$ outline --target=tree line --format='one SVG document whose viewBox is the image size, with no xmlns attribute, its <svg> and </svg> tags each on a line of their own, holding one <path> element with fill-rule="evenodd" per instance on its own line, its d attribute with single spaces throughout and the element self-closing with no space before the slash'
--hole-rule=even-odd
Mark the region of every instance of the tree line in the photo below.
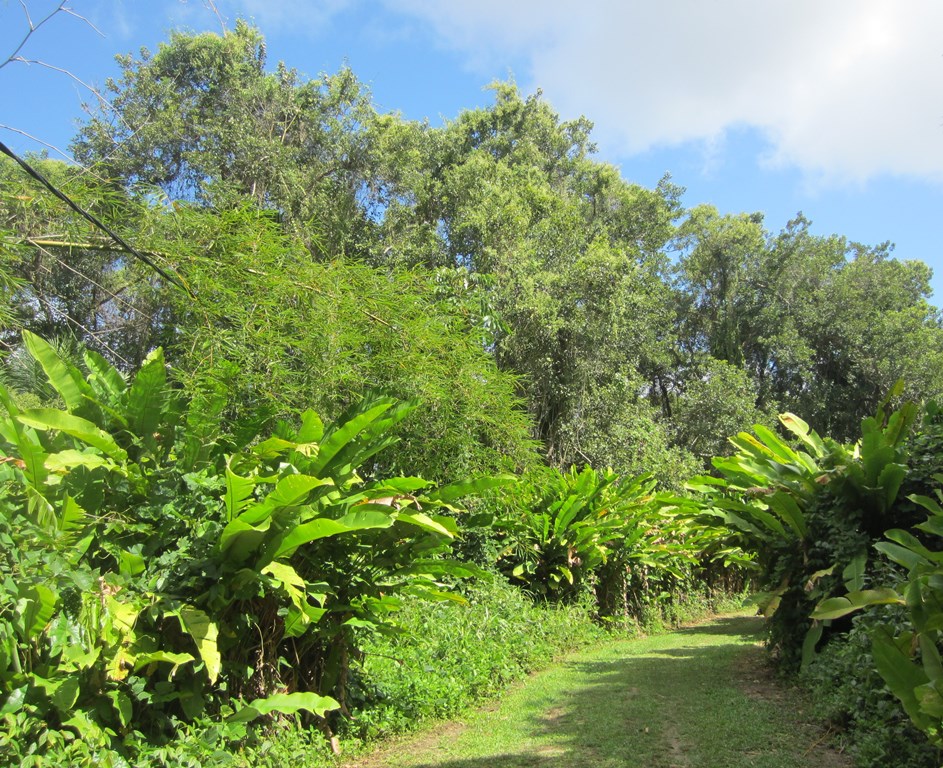
<svg viewBox="0 0 943 768">
<path fill-rule="evenodd" d="M 481 425 L 460 435 L 440 423 L 429 433 L 468 444 L 448 453 L 522 457 L 536 440 L 544 459 L 561 468 L 580 461 L 632 473 L 650 471 L 675 484 L 709 457 L 726 451 L 726 436 L 783 411 L 801 412 L 815 429 L 847 440 L 899 377 L 915 399 L 938 394 L 943 346 L 938 311 L 928 302 L 930 270 L 923 262 L 891 259 L 891 248 L 814 235 L 801 213 L 777 232 L 766 229 L 761 214 L 722 214 L 706 204 L 684 210 L 681 190 L 666 177 L 654 190 L 630 182 L 594 156 L 589 120 L 561 121 L 539 93 L 524 97 L 512 83 L 493 84 L 494 103 L 436 127 L 376 111 L 365 88 L 349 70 L 309 80 L 283 64 L 268 69 L 260 32 L 242 22 L 227 36 L 175 34 L 155 52 L 119 58 L 124 74 L 108 85 L 110 107 L 88 118 L 71 145 L 76 157 L 93 175 L 46 160 L 50 174 L 185 276 L 198 299 L 192 303 L 142 272 L 36 189 L 10 164 L 3 165 L 3 212 L 8 272 L 28 285 L 15 301 L 18 324 L 48 337 L 72 335 L 131 367 L 156 345 L 204 362 L 185 366 L 196 375 L 227 345 L 238 355 L 262 354 L 265 360 L 237 359 L 239 385 L 265 398 L 259 379 L 284 375 L 327 414 L 335 414 L 353 389 L 378 385 L 402 396 L 423 395 L 427 415 L 457 394 L 465 399 L 460 415 Z M 297 315 L 295 332 L 262 313 L 279 304 Z M 303 323 L 320 338 L 298 338 Z M 297 289 L 281 281 L 287 272 L 297 276 Z M 449 377 L 463 374 L 464 387 L 452 387 Z M 411 359 L 430 345 L 437 354 Z"/>
</svg>

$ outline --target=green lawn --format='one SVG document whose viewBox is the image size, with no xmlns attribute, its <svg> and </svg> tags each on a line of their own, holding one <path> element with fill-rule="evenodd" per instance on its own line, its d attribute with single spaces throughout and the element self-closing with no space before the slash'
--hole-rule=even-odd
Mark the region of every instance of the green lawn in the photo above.
<svg viewBox="0 0 943 768">
<path fill-rule="evenodd" d="M 851 761 L 821 745 L 823 733 L 803 721 L 801 701 L 793 692 L 781 689 L 766 671 L 757 639 L 762 620 L 742 615 L 719 618 L 705 624 L 639 640 L 613 642 L 576 655 L 525 682 L 488 708 L 380 750 L 346 765 L 367 768 L 410 766 L 421 768 L 611 768 L 631 766 L 650 768 L 845 768 Z"/>
</svg>

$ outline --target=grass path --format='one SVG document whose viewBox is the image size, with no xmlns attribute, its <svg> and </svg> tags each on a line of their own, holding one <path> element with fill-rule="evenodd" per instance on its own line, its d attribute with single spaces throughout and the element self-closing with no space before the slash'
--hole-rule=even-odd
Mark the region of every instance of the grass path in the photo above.
<svg viewBox="0 0 943 768">
<path fill-rule="evenodd" d="M 824 734 L 804 721 L 801 702 L 793 692 L 781 689 L 766 671 L 758 641 L 761 619 L 738 615 L 716 618 L 708 623 L 645 639 L 613 642 L 572 656 L 512 690 L 499 701 L 462 719 L 382 748 L 378 752 L 345 764 L 350 768 L 633 768 L 849 768 L 848 758 L 820 745 Z"/>
</svg>

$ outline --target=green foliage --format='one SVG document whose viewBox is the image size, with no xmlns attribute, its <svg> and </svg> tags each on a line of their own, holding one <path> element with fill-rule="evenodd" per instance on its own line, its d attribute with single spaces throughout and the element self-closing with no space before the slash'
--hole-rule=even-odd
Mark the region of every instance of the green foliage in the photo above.
<svg viewBox="0 0 943 768">
<path fill-rule="evenodd" d="M 863 592 L 854 592 L 819 603 L 812 616 L 824 620 L 836 618 L 871 606 L 890 603 L 906 607 L 906 621 L 893 626 L 881 625 L 873 627 L 870 633 L 875 667 L 915 725 L 937 745 L 943 744 L 943 666 L 940 653 L 943 620 L 943 552 L 931 549 L 912 533 L 901 529 L 890 529 L 885 534 L 886 539 L 875 544 L 874 548 L 909 574 L 901 584 Z M 943 491 L 937 490 L 935 498 L 912 495 L 910 499 L 929 511 L 928 519 L 916 527 L 926 540 L 943 536 Z M 943 474 L 935 479 L 943 484 Z"/>
<path fill-rule="evenodd" d="M 906 622 L 904 608 L 887 606 L 854 616 L 851 627 L 847 633 L 833 638 L 802 671 L 801 680 L 808 688 L 815 706 L 815 715 L 827 722 L 838 731 L 861 768 L 881 768 L 892 763 L 916 768 L 936 768 L 940 761 L 940 753 L 912 723 L 884 682 L 874 663 L 871 635 L 878 627 L 902 627 Z M 893 573 L 885 573 L 880 579 L 893 578 Z"/>
<path fill-rule="evenodd" d="M 613 471 L 597 472 L 588 466 L 578 473 L 575 467 L 565 474 L 550 470 L 512 489 L 505 499 L 508 507 L 505 517 L 496 524 L 505 531 L 506 543 L 499 565 L 511 579 L 518 582 L 534 596 L 553 601 L 572 600 L 585 591 L 592 573 L 604 563 L 617 546 L 631 547 L 634 541 L 647 534 L 646 506 L 654 483 L 647 476 L 621 481 Z"/>
<path fill-rule="evenodd" d="M 697 206 L 679 226 L 676 244 L 681 256 L 678 265 L 684 341 L 695 354 L 706 352 L 747 372 L 757 392 L 757 404 L 763 411 L 786 410 L 801 413 L 817 431 L 843 441 L 856 440 L 861 420 L 875 411 L 885 393 L 902 377 L 908 382 L 908 396 L 917 401 L 937 396 L 940 379 L 928 372 L 939 369 L 943 339 L 937 313 L 929 304 L 929 275 L 925 263 L 893 261 L 888 243 L 871 248 L 835 236 L 819 237 L 810 234 L 810 222 L 800 215 L 775 236 L 763 229 L 761 214 L 721 215 L 710 206 Z"/>
<path fill-rule="evenodd" d="M 16 351 L 20 330 L 25 328 L 49 340 L 76 339 L 128 371 L 140 365 L 146 353 L 170 337 L 172 320 L 165 312 L 167 288 L 161 285 L 150 268 L 121 252 L 117 246 L 30 177 L 10 159 L 0 158 L 0 267 L 8 271 L 13 283 L 7 284 L 10 315 L 0 326 L 0 338 L 8 349 Z M 84 209 L 92 212 L 125 238 L 136 240 L 145 208 L 123 190 L 65 163 L 31 156 L 29 163 Z M 148 256 L 168 266 L 160 247 Z"/>
<path fill-rule="evenodd" d="M 301 235 L 312 252 L 328 258 L 361 254 L 370 237 L 369 212 L 358 204 L 362 185 L 373 181 L 367 170 L 374 168 L 372 126 L 373 109 L 361 85 L 349 70 L 310 81 L 282 63 L 267 73 L 265 42 L 260 32 L 241 20 L 228 35 L 175 33 L 153 53 L 142 49 L 140 57 L 118 56 L 123 77 L 106 85 L 112 96 L 81 130 L 71 149 L 82 163 L 96 163 L 106 177 L 160 186 L 178 198 L 211 202 L 221 207 L 246 198 L 263 207 L 275 205 L 290 228 Z"/>
<path fill-rule="evenodd" d="M 0 389 L 3 493 L 0 533 L 4 539 L 1 587 L 8 607 L 0 622 L 0 706 L 4 716 L 25 718 L 19 732 L 67 734 L 44 742 L 51 746 L 80 732 L 91 749 L 114 747 L 134 753 L 141 738 L 154 738 L 178 721 L 223 713 L 235 695 L 254 699 L 227 719 L 236 725 L 272 712 L 308 711 L 319 718 L 345 705 L 348 673 L 358 640 L 364 633 L 393 630 L 401 596 L 456 600 L 440 579 L 476 575 L 476 569 L 441 557 L 456 534 L 457 498 L 507 483 L 501 478 L 467 481 L 437 489 L 421 478 L 371 476 L 377 455 L 397 442 L 391 431 L 415 406 L 376 396 L 355 406 L 327 428 L 312 411 L 303 415 L 297 428 L 281 423 L 273 436 L 260 442 L 252 430 L 239 439 L 211 428 L 213 413 L 169 385 L 161 350 L 154 351 L 130 381 L 93 352 L 86 353 L 87 378 L 38 337 L 25 333 L 24 341 L 66 407 L 20 410 L 5 389 Z"/>
<path fill-rule="evenodd" d="M 683 593 L 700 589 L 696 573 L 702 564 L 713 560 L 737 560 L 739 552 L 718 545 L 724 533 L 716 526 L 691 523 L 678 507 L 684 500 L 654 495 L 655 481 L 649 476 L 621 477 L 610 470 L 599 472 L 587 467 L 578 472 L 575 467 L 565 474 L 549 469 L 505 490 L 496 504 L 502 510 L 495 521 L 500 548 L 498 566 L 507 577 L 539 601 L 569 602 L 593 596 L 598 619 L 624 626 L 644 625 L 670 611 L 673 603 L 684 603 Z"/>
<path fill-rule="evenodd" d="M 880 535 L 881 526 L 894 519 L 894 506 L 905 472 L 906 453 L 905 440 L 915 416 L 917 407 L 909 403 L 887 416 L 881 408 L 876 416 L 863 419 L 861 441 L 850 447 L 822 437 L 792 413 L 779 418 L 801 447 L 795 448 L 761 425 L 754 427 L 755 437 L 744 432 L 731 440 L 738 450 L 732 457 L 713 460 L 723 478 L 703 477 L 691 481 L 690 488 L 705 495 L 699 519 L 721 521 L 733 532 L 738 546 L 756 556 L 761 588 L 767 590 L 760 606 L 769 618 L 770 641 L 788 668 L 797 666 L 802 655 L 808 659 L 822 635 L 823 627 L 808 620 L 816 601 L 840 591 L 865 589 L 870 543 Z M 865 593 L 860 600 L 881 599 L 882 594 Z"/>
<path fill-rule="evenodd" d="M 337 418 L 366 391 L 378 389 L 405 401 L 419 400 L 410 420 L 396 424 L 399 449 L 382 457 L 388 471 L 418 473 L 430 479 L 447 482 L 468 475 L 509 471 L 536 463 L 526 418 L 515 393 L 516 377 L 498 371 L 491 356 L 468 330 L 463 304 L 451 304 L 434 277 L 421 272 L 386 271 L 351 262 L 318 263 L 281 233 L 270 217 L 245 207 L 216 214 L 180 207 L 173 216 L 156 215 L 153 236 L 173 243 L 199 301 L 195 303 L 181 293 L 175 297 L 177 330 L 176 360 L 188 388 L 221 387 L 227 391 L 231 409 L 285 417 L 311 406 L 327 418 Z"/>
<path fill-rule="evenodd" d="M 517 589 L 495 577 L 478 581 L 465 591 L 467 604 L 443 603 L 428 606 L 409 600 L 399 618 L 406 632 L 396 636 L 377 636 L 364 647 L 366 655 L 362 674 L 356 683 L 361 699 L 349 727 L 359 738 L 373 738 L 414 728 L 424 720 L 453 716 L 474 702 L 496 694 L 512 682 L 549 663 L 560 654 L 603 636 L 602 630 L 593 624 L 589 608 L 583 603 L 565 606 L 532 603 Z"/>
</svg>

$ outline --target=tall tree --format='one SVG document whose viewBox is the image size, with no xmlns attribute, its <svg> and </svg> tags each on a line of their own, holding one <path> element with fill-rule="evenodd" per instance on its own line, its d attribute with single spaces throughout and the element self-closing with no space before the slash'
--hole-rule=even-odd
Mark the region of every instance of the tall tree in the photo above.
<svg viewBox="0 0 943 768">
<path fill-rule="evenodd" d="M 159 186 L 174 199 L 205 201 L 221 205 L 246 198 L 265 208 L 273 208 L 294 231 L 303 235 L 312 252 L 320 256 L 359 255 L 370 236 L 369 208 L 364 200 L 372 159 L 371 125 L 375 114 L 368 95 L 349 69 L 311 81 L 280 62 L 273 71 L 266 71 L 266 46 L 260 31 L 241 21 L 227 35 L 172 33 L 169 43 L 162 43 L 154 54 L 143 48 L 139 57 L 118 56 L 123 76 L 106 84 L 112 98 L 83 125 L 72 146 L 77 159 L 124 183 L 142 183 Z"/>
</svg>

